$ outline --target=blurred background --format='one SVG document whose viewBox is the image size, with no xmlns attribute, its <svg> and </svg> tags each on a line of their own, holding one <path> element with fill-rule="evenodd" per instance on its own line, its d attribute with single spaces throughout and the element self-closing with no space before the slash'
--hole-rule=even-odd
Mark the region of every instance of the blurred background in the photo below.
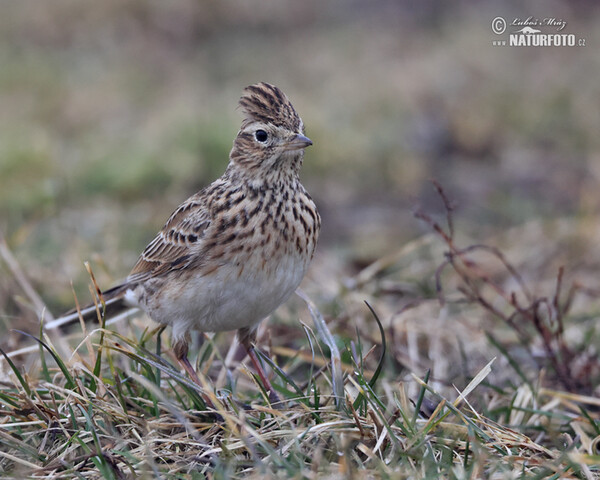
<svg viewBox="0 0 600 480">
<path fill-rule="evenodd" d="M 22 0 L 3 3 L 0 18 L 0 231 L 36 290 L 55 314 L 73 306 L 70 284 L 86 299 L 89 277 L 82 264 L 89 259 L 102 288 L 125 276 L 141 251 L 179 203 L 223 173 L 241 118 L 235 107 L 243 87 L 261 80 L 276 84 L 286 92 L 301 115 L 314 145 L 307 152 L 301 177 L 323 213 L 323 230 L 312 281 L 325 286 L 338 285 L 369 263 L 394 252 L 431 230 L 411 214 L 418 207 L 440 216 L 443 210 L 428 179 L 437 178 L 455 203 L 456 231 L 481 241 L 490 237 L 507 247 L 526 241 L 521 260 L 545 241 L 560 240 L 574 265 L 598 265 L 598 232 L 600 160 L 600 17 L 595 2 L 530 1 L 526 2 L 356 1 L 300 1 L 104 0 L 100 2 Z M 585 39 L 586 47 L 517 48 L 493 46 L 492 42 L 505 37 L 492 33 L 491 20 L 498 15 L 511 18 L 553 17 L 567 21 L 564 31 Z M 22 293 L 4 266 L 0 280 L 0 313 L 4 329 L 20 318 L 37 325 L 36 315 L 20 304 Z M 410 264 L 402 268 L 419 283 L 432 282 L 432 271 L 410 271 Z M 574 220 L 566 230 L 542 228 L 561 218 Z M 523 234 L 522 226 L 542 225 Z"/>
</svg>

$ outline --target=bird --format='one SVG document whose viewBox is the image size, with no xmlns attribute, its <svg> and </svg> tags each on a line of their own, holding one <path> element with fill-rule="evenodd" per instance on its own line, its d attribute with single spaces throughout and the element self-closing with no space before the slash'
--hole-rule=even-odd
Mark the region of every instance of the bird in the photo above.
<svg viewBox="0 0 600 480">
<path fill-rule="evenodd" d="M 214 332 L 235 330 L 271 400 L 279 400 L 257 357 L 255 344 L 258 325 L 291 296 L 299 286 L 314 255 L 320 231 L 321 219 L 315 203 L 302 184 L 299 176 L 305 149 L 313 144 L 305 134 L 303 122 L 288 98 L 277 86 L 262 82 L 245 87 L 238 103 L 244 117 L 229 156 L 229 163 L 222 176 L 178 206 L 155 237 L 146 247 L 124 281 L 100 294 L 108 318 L 132 307 L 138 307 L 159 324 L 171 327 L 171 347 L 177 361 L 195 383 L 202 386 L 199 378 L 188 358 L 191 331 Z M 80 310 L 84 319 L 96 317 L 96 307 L 92 305 Z M 45 326 L 53 329 L 66 322 L 66 316 Z"/>
</svg>

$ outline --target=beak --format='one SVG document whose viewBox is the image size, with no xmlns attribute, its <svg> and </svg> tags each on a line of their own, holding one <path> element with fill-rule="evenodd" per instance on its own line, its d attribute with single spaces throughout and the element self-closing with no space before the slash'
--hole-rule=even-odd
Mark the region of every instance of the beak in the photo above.
<svg viewBox="0 0 600 480">
<path fill-rule="evenodd" d="M 285 150 L 288 151 L 296 150 L 306 148 L 314 143 L 307 137 L 300 134 L 298 134 L 285 144 Z"/>
</svg>

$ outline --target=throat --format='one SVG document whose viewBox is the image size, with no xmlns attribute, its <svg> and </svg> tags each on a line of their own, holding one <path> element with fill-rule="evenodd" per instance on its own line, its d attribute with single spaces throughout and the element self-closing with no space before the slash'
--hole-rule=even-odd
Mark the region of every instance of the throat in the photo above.
<svg viewBox="0 0 600 480">
<path fill-rule="evenodd" d="M 262 186 L 275 185 L 283 183 L 293 183 L 299 181 L 299 174 L 303 161 L 303 152 L 298 150 L 279 153 L 281 154 L 269 157 L 254 156 L 248 154 L 235 156 L 232 152 L 229 164 L 224 175 L 231 181 L 235 183 L 245 183 L 250 182 L 254 187 L 259 188 Z"/>
<path fill-rule="evenodd" d="M 244 169 L 236 168 L 235 165 L 230 164 L 226 172 L 227 177 L 230 182 L 238 185 L 242 185 L 250 191 L 263 192 L 270 190 L 279 191 L 286 189 L 297 189 L 300 182 L 298 171 L 290 168 L 277 168 L 277 166 L 267 169 L 259 171 L 253 171 L 251 175 Z"/>
<path fill-rule="evenodd" d="M 299 182 L 299 177 L 297 173 L 289 170 L 284 170 L 275 168 L 262 175 L 261 177 L 248 179 L 248 184 L 256 188 L 278 190 L 282 190 L 288 188 L 294 188 Z"/>
</svg>

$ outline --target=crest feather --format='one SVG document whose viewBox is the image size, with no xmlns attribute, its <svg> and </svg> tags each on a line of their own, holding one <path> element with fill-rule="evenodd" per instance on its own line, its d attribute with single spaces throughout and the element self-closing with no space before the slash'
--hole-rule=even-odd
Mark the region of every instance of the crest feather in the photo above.
<svg viewBox="0 0 600 480">
<path fill-rule="evenodd" d="M 288 98 L 280 89 L 267 83 L 262 82 L 246 87 L 243 91 L 242 96 L 239 101 L 239 105 L 245 117 L 243 125 L 255 121 L 273 124 L 277 126 L 283 127 L 295 132 L 299 132 L 302 124 L 301 120 Z"/>
</svg>

